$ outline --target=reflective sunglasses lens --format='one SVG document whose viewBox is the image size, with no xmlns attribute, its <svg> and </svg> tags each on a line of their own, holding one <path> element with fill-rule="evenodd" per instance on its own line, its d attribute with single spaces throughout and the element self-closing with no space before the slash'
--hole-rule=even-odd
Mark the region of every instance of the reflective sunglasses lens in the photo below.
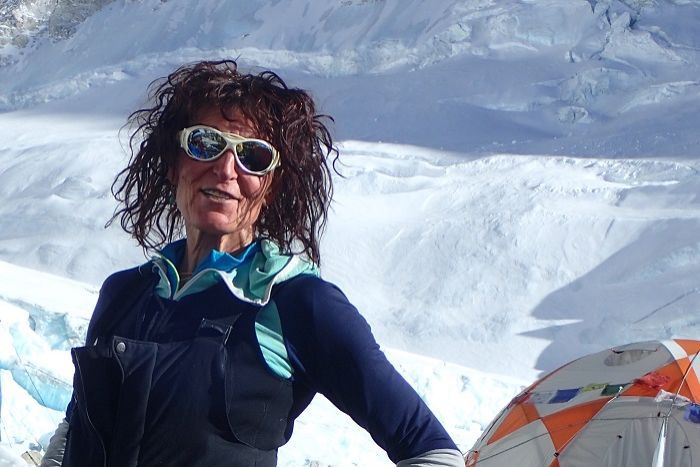
<svg viewBox="0 0 700 467">
<path fill-rule="evenodd" d="M 270 168 L 274 158 L 272 149 L 268 146 L 260 142 L 254 141 L 244 141 L 236 145 L 236 152 L 241 165 L 248 170 L 255 172 L 262 172 Z"/>
<path fill-rule="evenodd" d="M 195 158 L 204 161 L 215 158 L 225 150 L 227 144 L 221 135 L 214 131 L 202 128 L 198 128 L 191 132 L 188 138 L 187 144 L 190 155 Z"/>
</svg>

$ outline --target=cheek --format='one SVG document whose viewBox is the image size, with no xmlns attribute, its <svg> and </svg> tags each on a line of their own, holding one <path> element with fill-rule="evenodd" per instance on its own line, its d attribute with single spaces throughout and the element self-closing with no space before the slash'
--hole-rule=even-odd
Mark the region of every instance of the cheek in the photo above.
<svg viewBox="0 0 700 467">
<path fill-rule="evenodd" d="M 181 212 L 188 210 L 189 206 L 193 203 L 195 178 L 197 176 L 195 168 L 187 167 L 186 164 L 181 164 L 177 171 L 175 180 L 176 184 L 176 203 Z"/>
<path fill-rule="evenodd" d="M 180 180 L 180 182 L 177 187 L 175 197 L 175 201 L 177 208 L 182 216 L 187 220 L 190 216 L 190 213 L 194 210 L 191 207 L 193 202 L 191 193 L 187 185 Z"/>
<path fill-rule="evenodd" d="M 199 165 L 183 155 L 178 161 L 178 165 L 174 172 L 174 178 L 179 191 L 182 189 L 186 191 L 190 189 L 203 175 L 207 168 L 207 166 Z"/>
<path fill-rule="evenodd" d="M 239 176 L 238 182 L 241 192 L 241 194 L 248 198 L 255 199 L 262 195 L 263 188 L 264 186 L 263 181 L 264 180 L 260 177 L 249 175 Z"/>
</svg>

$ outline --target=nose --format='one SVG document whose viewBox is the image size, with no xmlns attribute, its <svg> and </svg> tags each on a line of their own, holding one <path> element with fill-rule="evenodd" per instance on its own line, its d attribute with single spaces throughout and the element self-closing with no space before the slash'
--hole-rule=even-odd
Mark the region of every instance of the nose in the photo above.
<svg viewBox="0 0 700 467">
<path fill-rule="evenodd" d="M 219 179 L 223 181 L 232 179 L 238 177 L 237 166 L 233 151 L 229 149 L 219 158 L 213 162 L 214 165 L 212 170 Z"/>
</svg>

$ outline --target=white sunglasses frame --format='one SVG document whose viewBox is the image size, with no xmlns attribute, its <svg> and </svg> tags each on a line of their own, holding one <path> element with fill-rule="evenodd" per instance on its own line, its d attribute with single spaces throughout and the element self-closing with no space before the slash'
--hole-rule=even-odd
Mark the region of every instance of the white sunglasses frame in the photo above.
<svg viewBox="0 0 700 467">
<path fill-rule="evenodd" d="M 245 173 L 258 176 L 263 176 L 277 168 L 280 164 L 279 152 L 269 142 L 260 139 L 244 137 L 238 134 L 223 132 L 213 127 L 206 125 L 194 125 L 196 126 L 187 127 L 178 132 L 176 135 L 179 141 L 180 146 L 189 157 L 194 160 L 200 162 L 213 162 L 220 158 L 226 151 L 230 149 L 234 155 L 237 166 Z M 204 129 L 212 131 L 219 134 L 226 143 L 224 149 L 217 155 L 209 159 L 200 159 L 191 154 L 188 147 L 187 141 L 192 132 L 200 129 Z M 242 164 L 236 150 L 236 145 L 245 141 L 250 141 L 258 143 L 270 148 L 272 152 L 273 158 L 269 166 L 265 169 L 261 171 L 254 171 L 247 168 Z"/>
</svg>

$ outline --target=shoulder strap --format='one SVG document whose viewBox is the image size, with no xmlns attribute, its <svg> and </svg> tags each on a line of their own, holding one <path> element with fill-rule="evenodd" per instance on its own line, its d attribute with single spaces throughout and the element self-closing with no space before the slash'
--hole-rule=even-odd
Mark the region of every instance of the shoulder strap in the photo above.
<svg viewBox="0 0 700 467">
<path fill-rule="evenodd" d="M 123 278 L 120 283 L 112 285 L 117 289 L 107 295 L 106 290 L 101 291 L 101 295 L 98 301 L 87 331 L 86 344 L 91 345 L 95 343 L 96 339 L 108 332 L 123 318 L 124 311 L 132 308 L 148 288 L 153 286 L 153 280 L 149 280 L 146 274 L 142 272 L 141 267 L 123 273 L 129 277 Z M 108 287 L 109 278 L 105 283 L 104 290 Z"/>
</svg>

